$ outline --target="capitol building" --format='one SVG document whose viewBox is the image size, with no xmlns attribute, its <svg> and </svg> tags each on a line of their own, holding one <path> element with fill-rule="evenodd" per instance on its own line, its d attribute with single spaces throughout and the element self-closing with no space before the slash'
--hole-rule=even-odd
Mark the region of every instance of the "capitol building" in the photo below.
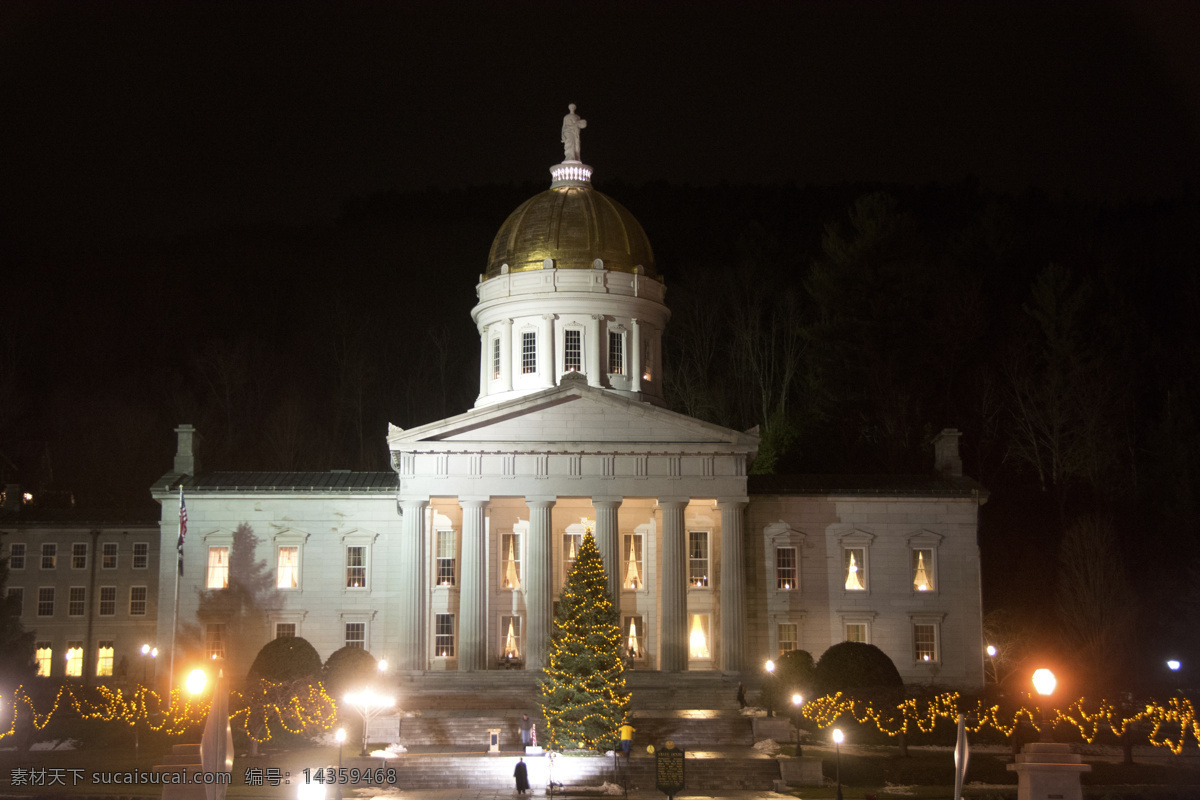
<svg viewBox="0 0 1200 800">
<path fill-rule="evenodd" d="M 630 665 L 636 670 L 753 673 L 782 652 L 801 648 L 817 656 L 844 640 L 874 643 L 891 657 L 905 681 L 970 687 L 984 684 L 978 519 L 987 492 L 962 473 L 958 431 L 945 429 L 934 440 L 927 474 L 887 476 L 750 476 L 759 441 L 755 431 L 731 430 L 669 410 L 664 399 L 662 338 L 670 321 L 667 287 L 646 233 L 630 211 L 592 186 L 592 169 L 579 157 L 579 120 L 573 109 L 564 122 L 564 161 L 551 167 L 549 188 L 520 205 L 502 222 L 480 269 L 462 265 L 460 280 L 475 280 L 479 394 L 473 409 L 420 427 L 384 431 L 393 469 L 387 472 L 225 472 L 196 458 L 200 432 L 181 424 L 174 465 L 151 489 L 161 506 L 148 608 L 160 649 L 175 641 L 175 664 L 219 654 L 241 675 L 264 643 L 277 636 L 303 636 L 325 658 L 343 646 L 362 647 L 400 671 L 460 673 L 465 683 L 481 670 L 537 671 L 546 663 L 556 601 L 584 536 L 592 532 L 603 558 Z M 111 619 L 93 619 L 82 669 L 92 669 L 98 640 L 135 661 L 139 640 L 119 635 L 122 601 Z M 69 619 L 40 621 L 27 601 L 22 620 L 56 656 L 67 646 Z M 175 551 L 182 495 L 188 520 L 179 581 Z M 39 576 L 31 564 L 10 576 L 10 586 Z"/>
</svg>

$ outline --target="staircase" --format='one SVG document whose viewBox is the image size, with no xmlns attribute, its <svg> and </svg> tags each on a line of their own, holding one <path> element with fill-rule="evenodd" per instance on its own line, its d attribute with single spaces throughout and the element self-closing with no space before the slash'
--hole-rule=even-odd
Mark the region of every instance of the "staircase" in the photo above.
<svg viewBox="0 0 1200 800">
<path fill-rule="evenodd" d="M 172 747 L 171 753 L 163 757 L 163 763 L 153 766 L 152 771 L 163 773 L 172 773 L 185 772 L 190 776 L 202 770 L 200 751 L 200 744 L 177 744 Z M 204 784 L 186 783 L 170 783 L 162 785 L 162 800 L 206 800 L 206 793 Z"/>
</svg>

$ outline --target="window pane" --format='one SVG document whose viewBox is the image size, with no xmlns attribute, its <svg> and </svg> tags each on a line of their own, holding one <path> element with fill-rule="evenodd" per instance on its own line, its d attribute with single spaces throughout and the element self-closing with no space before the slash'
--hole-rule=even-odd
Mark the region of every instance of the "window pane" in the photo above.
<svg viewBox="0 0 1200 800">
<path fill-rule="evenodd" d="M 66 675 L 76 677 L 82 676 L 83 656 L 82 641 L 67 641 L 66 666 Z"/>
<path fill-rule="evenodd" d="M 296 637 L 296 625 L 293 623 L 276 623 L 276 634 L 275 638 L 281 638 Z"/>
<path fill-rule="evenodd" d="M 114 542 L 110 542 L 102 544 L 102 558 L 101 569 L 115 569 L 118 565 L 118 545 Z"/>
<path fill-rule="evenodd" d="M 691 614 L 689 641 L 689 657 L 693 659 L 710 659 L 709 640 L 709 614 Z"/>
<path fill-rule="evenodd" d="M 867 643 L 867 628 L 866 624 L 858 623 L 850 623 L 845 626 L 845 641 Z"/>
<path fill-rule="evenodd" d="M 778 642 L 780 656 L 798 648 L 798 644 L 797 633 L 798 627 L 796 623 L 779 623 L 777 629 Z"/>
<path fill-rule="evenodd" d="M 75 617 L 83 616 L 85 611 L 85 599 L 86 591 L 85 587 L 70 587 L 69 592 L 68 615 Z"/>
<path fill-rule="evenodd" d="M 936 635 L 935 624 L 914 624 L 913 628 L 914 644 L 914 658 L 918 661 L 935 661 L 937 657 L 936 652 Z"/>
<path fill-rule="evenodd" d="M 499 338 L 492 339 L 492 364 L 493 380 L 497 380 L 500 378 L 501 362 L 501 343 Z"/>
<path fill-rule="evenodd" d="M 450 530 L 439 530 L 437 534 L 437 585 L 451 587 L 456 585 L 456 531 Z"/>
<path fill-rule="evenodd" d="M 501 633 L 502 644 L 501 658 L 509 660 L 521 659 L 521 616 L 501 616 Z"/>
<path fill-rule="evenodd" d="M 564 332 L 564 370 L 568 372 L 576 371 L 581 371 L 582 367 L 581 344 L 581 331 L 574 329 L 566 329 Z"/>
<path fill-rule="evenodd" d="M 278 548 L 277 561 L 277 588 L 284 589 L 297 588 L 299 575 L 299 546 L 282 546 Z"/>
<path fill-rule="evenodd" d="M 87 543 L 74 543 L 72 546 L 72 569 L 86 569 L 87 565 L 87 559 L 88 547 Z"/>
<path fill-rule="evenodd" d="M 630 659 L 640 659 L 645 657 L 645 625 L 641 615 L 625 616 L 623 630 L 623 643 L 626 654 Z"/>
<path fill-rule="evenodd" d="M 624 553 L 623 560 L 624 568 L 623 585 L 624 589 L 636 590 L 644 588 L 643 549 L 643 539 L 641 534 L 625 534 L 624 539 Z"/>
<path fill-rule="evenodd" d="M 116 586 L 105 586 L 100 588 L 99 616 L 115 616 Z"/>
<path fill-rule="evenodd" d="M 35 652 L 35 658 L 37 666 L 37 675 L 40 677 L 50 677 L 51 671 L 52 648 L 50 642 L 37 642 Z"/>
<path fill-rule="evenodd" d="M 365 623 L 346 623 L 345 628 L 345 646 L 350 647 L 365 649 Z"/>
<path fill-rule="evenodd" d="M 521 588 L 520 551 L 520 533 L 506 533 L 501 535 L 501 584 L 504 589 L 517 590 Z"/>
<path fill-rule="evenodd" d="M 22 570 L 25 566 L 26 547 L 24 543 L 15 543 L 10 546 L 10 553 L 9 568 L 15 570 Z"/>
<path fill-rule="evenodd" d="M 139 587 L 131 587 L 130 594 L 130 616 L 142 616 L 146 614 L 146 607 L 147 587 L 141 586 Z"/>
<path fill-rule="evenodd" d="M 44 543 L 42 546 L 41 569 L 55 569 L 56 565 L 56 555 L 57 549 L 56 544 L 50 543 Z"/>
<path fill-rule="evenodd" d="M 797 581 L 796 548 L 776 548 L 777 584 L 777 588 L 788 590 L 797 588 Z"/>
<path fill-rule="evenodd" d="M 844 573 L 845 579 L 844 586 L 847 591 L 866 591 L 865 552 L 863 548 L 844 548 Z"/>
<path fill-rule="evenodd" d="M 133 569 L 144 569 L 148 567 L 148 543 L 135 543 L 133 546 Z"/>
<path fill-rule="evenodd" d="M 206 658 L 225 658 L 225 627 L 224 623 L 207 623 L 206 627 L 205 652 Z"/>
<path fill-rule="evenodd" d="M 709 583 L 708 576 L 709 572 L 708 565 L 708 533 L 701 531 L 690 531 L 689 536 L 689 584 L 693 587 L 707 587 Z"/>
<path fill-rule="evenodd" d="M 454 622 L 454 614 L 436 614 L 435 619 L 435 656 L 446 658 L 455 657 L 455 647 L 453 626 Z"/>
<path fill-rule="evenodd" d="M 914 591 L 930 591 L 934 589 L 933 553 L 932 549 L 914 549 L 912 553 L 913 587 Z"/>
<path fill-rule="evenodd" d="M 576 560 L 583 541 L 583 534 L 569 534 L 564 534 L 563 544 L 564 562 L 564 569 L 563 574 L 565 583 Z"/>
<path fill-rule="evenodd" d="M 618 332 L 609 332 L 609 373 L 616 375 L 620 375 L 624 374 L 623 363 L 624 363 L 623 350 L 623 336 Z"/>
<path fill-rule="evenodd" d="M 113 672 L 114 645 L 112 641 L 102 640 L 98 644 L 97 667 L 96 676 L 111 676 Z"/>
<path fill-rule="evenodd" d="M 366 546 L 347 546 L 346 551 L 346 588 L 364 588 L 366 584 Z"/>
<path fill-rule="evenodd" d="M 205 586 L 209 589 L 223 589 L 228 587 L 229 565 L 228 561 L 229 547 L 209 547 L 207 582 Z"/>
<path fill-rule="evenodd" d="M 42 617 L 54 616 L 55 591 L 53 587 L 39 587 L 37 616 Z"/>
<path fill-rule="evenodd" d="M 536 372 L 536 362 L 537 358 L 536 343 L 536 332 L 522 332 L 522 373 L 528 374 Z"/>
</svg>

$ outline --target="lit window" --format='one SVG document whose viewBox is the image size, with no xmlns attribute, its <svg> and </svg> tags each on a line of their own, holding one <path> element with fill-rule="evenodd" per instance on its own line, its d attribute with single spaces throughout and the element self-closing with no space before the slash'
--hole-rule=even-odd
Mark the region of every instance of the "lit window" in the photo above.
<svg viewBox="0 0 1200 800">
<path fill-rule="evenodd" d="M 503 643 L 501 658 L 505 660 L 521 659 L 521 616 L 501 616 L 501 636 Z"/>
<path fill-rule="evenodd" d="M 207 623 L 205 630 L 205 656 L 208 659 L 219 658 L 225 658 L 225 623 Z"/>
<path fill-rule="evenodd" d="M 693 659 L 710 659 L 709 640 L 709 614 L 691 614 L 689 641 L 689 656 Z"/>
<path fill-rule="evenodd" d="M 581 331 L 577 329 L 565 329 L 564 334 L 564 372 L 577 372 L 582 370 L 582 362 Z"/>
<path fill-rule="evenodd" d="M 504 589 L 518 591 L 521 587 L 521 563 L 520 559 L 521 545 L 519 533 L 503 533 L 501 537 L 501 584 Z"/>
<path fill-rule="evenodd" d="M 50 677 L 51 671 L 52 648 L 50 642 L 37 642 L 35 648 L 35 659 L 37 667 L 37 676 L 42 677 Z"/>
<path fill-rule="evenodd" d="M 536 332 L 522 332 L 522 373 L 529 374 L 536 372 L 537 351 L 536 344 Z"/>
<path fill-rule="evenodd" d="M 845 641 L 864 643 L 868 643 L 868 626 L 864 623 L 847 623 L 845 626 Z"/>
<path fill-rule="evenodd" d="M 920 662 L 933 662 L 938 660 L 937 647 L 937 628 L 936 624 L 914 623 L 913 631 L 914 660 Z"/>
<path fill-rule="evenodd" d="M 279 546 L 277 554 L 277 582 L 276 587 L 282 589 L 292 589 L 298 587 L 299 571 L 299 546 Z"/>
<path fill-rule="evenodd" d="M 102 555 L 101 568 L 107 570 L 116 569 L 118 566 L 118 544 L 115 542 L 107 542 L 102 544 Z"/>
<path fill-rule="evenodd" d="M 148 543 L 143 542 L 133 543 L 133 563 L 132 565 L 134 569 L 144 569 L 148 568 L 148 553 L 149 547 Z"/>
<path fill-rule="evenodd" d="M 777 589 L 792 590 L 798 588 L 797 579 L 797 567 L 796 548 L 792 547 L 776 548 Z"/>
<path fill-rule="evenodd" d="M 84 615 L 85 611 L 85 607 L 86 591 L 85 587 L 70 587 L 69 591 L 68 608 L 68 615 L 72 617 L 80 617 Z"/>
<path fill-rule="evenodd" d="M 624 375 L 624 356 L 623 337 L 621 333 L 617 332 L 609 332 L 609 373 L 615 375 Z"/>
<path fill-rule="evenodd" d="M 38 595 L 37 617 L 48 617 L 53 616 L 54 612 L 55 596 L 55 589 L 52 587 L 40 587 Z"/>
<path fill-rule="evenodd" d="M 102 586 L 100 589 L 99 616 L 115 616 L 116 586 Z"/>
<path fill-rule="evenodd" d="M 777 626 L 777 631 L 779 654 L 783 655 L 793 650 L 798 649 L 798 627 L 796 623 L 779 623 Z"/>
<path fill-rule="evenodd" d="M 101 677 L 112 676 L 113 672 L 114 646 L 113 641 L 106 640 L 102 640 L 98 643 L 96 675 Z"/>
<path fill-rule="evenodd" d="M 622 644 L 627 657 L 631 659 L 641 659 L 645 657 L 645 625 L 641 615 L 626 616 L 624 620 Z"/>
<path fill-rule="evenodd" d="M 913 549 L 912 554 L 913 586 L 914 591 L 932 591 L 934 587 L 934 565 L 932 549 Z"/>
<path fill-rule="evenodd" d="M 82 641 L 67 641 L 66 664 L 66 675 L 70 677 L 77 677 L 82 676 L 83 656 Z"/>
<path fill-rule="evenodd" d="M 41 562 L 41 569 L 47 570 L 56 568 L 56 560 L 57 546 L 53 543 L 43 543 L 41 550 L 42 551 Z"/>
<path fill-rule="evenodd" d="M 493 380 L 499 380 L 501 369 L 501 343 L 499 338 L 492 339 L 492 374 Z"/>
<path fill-rule="evenodd" d="M 623 572 L 622 586 L 626 589 L 633 590 L 644 589 L 643 548 L 643 539 L 641 534 L 634 533 L 624 535 Z"/>
<path fill-rule="evenodd" d="M 206 589 L 223 589 L 228 587 L 229 573 L 229 547 L 225 546 L 208 547 L 208 567 Z"/>
<path fill-rule="evenodd" d="M 7 603 L 11 614 L 18 617 L 23 613 L 23 587 L 8 587 L 7 592 Z"/>
<path fill-rule="evenodd" d="M 25 566 L 26 546 L 24 543 L 14 543 L 10 545 L 9 568 L 13 570 L 23 570 Z"/>
<path fill-rule="evenodd" d="M 129 612 L 131 616 L 144 616 L 146 611 L 147 587 L 143 586 L 135 586 L 130 588 L 130 607 Z"/>
<path fill-rule="evenodd" d="M 365 623 L 359 622 L 345 623 L 345 646 L 360 649 L 365 649 Z"/>
<path fill-rule="evenodd" d="M 438 530 L 437 535 L 437 585 L 445 587 L 451 587 L 456 585 L 456 531 L 450 530 Z"/>
<path fill-rule="evenodd" d="M 843 559 L 844 565 L 844 588 L 848 591 L 866 591 L 866 577 L 865 548 L 844 548 L 844 555 Z"/>
<path fill-rule="evenodd" d="M 366 546 L 347 546 L 346 551 L 346 588 L 364 588 L 366 584 Z"/>
<path fill-rule="evenodd" d="M 700 588 L 707 587 L 709 583 L 708 533 L 703 531 L 689 531 L 689 586 Z"/>
<path fill-rule="evenodd" d="M 290 638 L 296 636 L 296 623 L 276 623 L 275 630 L 275 638 Z"/>
<path fill-rule="evenodd" d="M 435 655 L 440 658 L 450 658 L 455 657 L 454 620 L 454 614 L 435 614 Z"/>
<path fill-rule="evenodd" d="M 566 533 L 563 539 L 564 582 L 566 581 L 576 560 L 583 541 L 583 534 L 578 534 Z"/>
<path fill-rule="evenodd" d="M 72 569 L 87 569 L 87 564 L 88 546 L 85 541 L 84 543 L 74 543 L 72 546 Z"/>
</svg>

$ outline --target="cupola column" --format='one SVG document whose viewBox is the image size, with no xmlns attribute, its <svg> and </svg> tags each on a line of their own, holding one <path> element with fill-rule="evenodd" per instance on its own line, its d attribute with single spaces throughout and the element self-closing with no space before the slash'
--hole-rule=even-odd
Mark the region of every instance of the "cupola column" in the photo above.
<svg viewBox="0 0 1200 800">
<path fill-rule="evenodd" d="M 501 362 L 500 366 L 501 378 L 500 390 L 504 392 L 511 391 L 513 386 L 512 363 L 512 319 L 503 319 L 500 325 L 500 354 Z"/>
<path fill-rule="evenodd" d="M 554 498 L 526 498 L 529 511 L 529 539 L 526 548 L 528 563 L 525 585 L 527 619 L 526 670 L 541 670 L 547 663 L 553 613 L 552 564 L 552 509 L 555 504 Z"/>
<path fill-rule="evenodd" d="M 596 544 L 601 555 L 607 575 L 607 584 L 618 620 L 620 620 L 621 566 L 620 555 L 620 541 L 618 519 L 618 513 L 622 500 L 615 498 L 599 498 L 593 497 L 592 502 L 596 516 Z"/>
<path fill-rule="evenodd" d="M 661 615 L 660 669 L 664 671 L 683 671 L 687 669 L 688 658 L 687 637 L 687 590 L 685 564 L 686 557 L 684 513 L 689 500 L 671 499 L 660 499 L 659 503 L 662 513 L 662 578 L 660 583 Z"/>
<path fill-rule="evenodd" d="M 489 392 L 489 370 L 491 361 L 489 344 L 490 342 L 488 326 L 483 326 L 479 330 L 481 344 L 480 367 L 480 396 L 486 396 Z"/>
<path fill-rule="evenodd" d="M 459 498 L 462 509 L 462 581 L 459 615 L 459 640 L 458 669 L 463 672 L 487 669 L 487 629 L 486 608 L 488 571 L 486 565 L 486 540 L 484 527 L 484 513 L 488 500 L 481 498 Z"/>
<path fill-rule="evenodd" d="M 554 350 L 554 314 L 542 315 L 543 323 L 542 339 L 539 354 L 539 367 L 542 373 L 542 381 L 544 386 L 551 387 L 556 385 Z"/>
<path fill-rule="evenodd" d="M 745 609 L 743 511 L 747 503 L 747 499 L 718 498 L 717 504 L 721 514 L 720 618 L 721 668 L 725 671 L 741 671 L 744 667 L 744 631 Z"/>
<path fill-rule="evenodd" d="M 589 386 L 596 387 L 601 387 L 605 369 L 602 358 L 600 315 L 594 314 L 590 317 L 588 334 L 590 341 L 587 375 Z"/>
<path fill-rule="evenodd" d="M 642 362 L 641 327 L 637 318 L 631 320 L 632 328 L 631 345 L 629 357 L 630 367 L 630 382 L 631 392 L 641 392 Z"/>
<path fill-rule="evenodd" d="M 399 668 L 406 670 L 423 670 L 428 668 L 426 630 L 428 587 L 426 583 L 427 568 L 425 546 L 425 514 L 429 499 L 402 499 L 399 503 L 402 516 L 399 586 L 400 592 L 398 636 L 399 652 Z"/>
</svg>

